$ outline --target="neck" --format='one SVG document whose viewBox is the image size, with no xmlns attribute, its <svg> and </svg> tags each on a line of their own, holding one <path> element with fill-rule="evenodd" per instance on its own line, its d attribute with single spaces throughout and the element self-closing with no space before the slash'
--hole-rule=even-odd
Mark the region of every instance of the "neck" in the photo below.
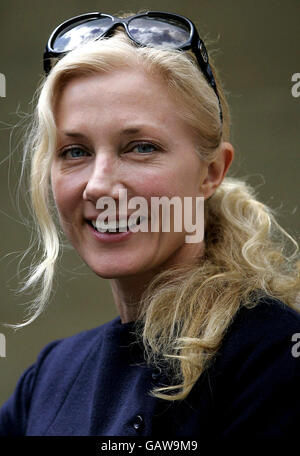
<svg viewBox="0 0 300 456">
<path fill-rule="evenodd" d="M 138 313 L 141 301 L 141 297 L 147 286 L 153 276 L 153 272 L 151 275 L 142 278 L 141 276 L 125 277 L 113 279 L 110 280 L 110 283 L 115 304 L 120 316 L 122 323 L 130 322 L 136 320 Z"/>
<path fill-rule="evenodd" d="M 204 241 L 196 246 L 193 244 L 187 244 L 184 253 L 182 250 L 177 252 L 174 256 L 158 267 L 142 274 L 111 279 L 110 278 L 110 283 L 115 304 L 120 316 L 122 323 L 134 321 L 137 319 L 138 314 L 141 303 L 141 296 L 154 276 L 161 271 L 165 270 L 174 265 L 193 264 L 203 255 L 204 249 Z"/>
</svg>

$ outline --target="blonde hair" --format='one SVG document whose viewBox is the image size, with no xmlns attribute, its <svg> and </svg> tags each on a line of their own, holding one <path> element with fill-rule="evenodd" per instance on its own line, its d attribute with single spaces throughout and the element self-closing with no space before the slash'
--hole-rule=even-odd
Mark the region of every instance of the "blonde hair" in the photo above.
<svg viewBox="0 0 300 456">
<path fill-rule="evenodd" d="M 254 306 L 261 296 L 266 294 L 282 300 L 288 305 L 296 308 L 296 297 L 300 290 L 300 266 L 297 243 L 276 221 L 272 210 L 256 199 L 254 191 L 246 182 L 233 178 L 226 177 L 205 206 L 205 253 L 194 266 L 177 265 L 155 276 L 142 297 L 140 311 L 136 325 L 136 332 L 143 341 L 147 361 L 158 366 L 165 362 L 177 384 L 153 390 L 152 394 L 163 399 L 176 400 L 185 398 L 197 380 L 213 359 L 231 322 L 241 306 Z M 197 132 L 199 139 L 199 156 L 208 162 L 214 159 L 221 141 L 229 141 L 230 121 L 228 106 L 215 68 L 212 63 L 223 111 L 223 126 L 221 122 L 217 97 L 201 72 L 192 54 L 175 50 L 161 50 L 144 47 L 136 47 L 122 31 L 118 30 L 113 37 L 86 44 L 69 53 L 54 66 L 49 75 L 42 84 L 34 122 L 24 155 L 24 165 L 29 160 L 31 164 L 30 183 L 31 200 L 38 233 L 38 245 L 43 248 L 43 256 L 30 270 L 23 291 L 41 282 L 41 290 L 28 309 L 30 318 L 20 325 L 9 325 L 17 328 L 27 325 L 37 318 L 45 307 L 51 292 L 55 268 L 60 250 L 60 235 L 55 222 L 56 210 L 51 198 L 50 175 L 51 160 L 55 149 L 56 132 L 53 114 L 57 98 L 70 78 L 93 73 L 106 72 L 134 65 L 151 75 L 163 77 L 170 93 L 181 105 L 180 114 Z M 284 250 L 288 240 L 296 247 L 295 252 L 289 255 Z"/>
</svg>

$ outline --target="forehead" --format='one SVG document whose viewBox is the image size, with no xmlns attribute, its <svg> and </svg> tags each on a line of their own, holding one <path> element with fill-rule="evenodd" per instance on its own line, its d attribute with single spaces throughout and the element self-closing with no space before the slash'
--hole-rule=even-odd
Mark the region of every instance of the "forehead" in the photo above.
<svg viewBox="0 0 300 456">
<path fill-rule="evenodd" d="M 167 83 L 159 75 L 147 75 L 144 71 L 129 68 L 107 73 L 98 73 L 90 75 L 79 76 L 75 76 L 66 83 L 60 91 L 56 101 L 55 112 L 65 109 L 69 106 L 90 106 L 96 103 L 100 109 L 110 104 L 113 108 L 117 104 L 120 108 L 125 106 L 129 107 L 137 107 L 138 105 L 146 102 L 145 108 L 159 105 L 167 109 L 173 109 L 175 105 L 175 100 L 168 91 Z"/>
<path fill-rule="evenodd" d="M 55 115 L 57 126 L 63 128 L 88 122 L 92 124 L 96 122 L 99 127 L 99 123 L 114 122 L 139 121 L 153 123 L 161 128 L 174 128 L 191 135 L 191 129 L 181 117 L 182 104 L 178 102 L 168 89 L 167 82 L 159 75 L 148 75 L 143 70 L 131 68 L 125 68 L 115 71 L 74 77 L 67 82 L 59 95 L 55 108 Z"/>
</svg>

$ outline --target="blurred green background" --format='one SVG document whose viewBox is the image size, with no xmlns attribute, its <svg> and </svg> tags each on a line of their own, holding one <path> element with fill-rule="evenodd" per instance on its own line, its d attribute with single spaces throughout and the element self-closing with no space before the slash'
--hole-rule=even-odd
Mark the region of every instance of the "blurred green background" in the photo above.
<svg viewBox="0 0 300 456">
<path fill-rule="evenodd" d="M 145 9 L 168 11 L 186 15 L 196 23 L 201 36 L 208 37 L 214 44 L 207 49 L 216 51 L 213 55 L 227 91 L 232 114 L 232 142 L 235 147 L 235 161 L 230 174 L 239 177 L 250 176 L 248 180 L 254 185 L 261 200 L 280 212 L 278 219 L 282 226 L 299 241 L 299 107 L 300 99 L 292 96 L 292 74 L 299 72 L 299 22 L 300 4 L 298 0 L 252 0 L 205 0 L 180 2 L 175 0 L 121 1 L 98 1 L 86 0 L 58 1 L 13 0 L 0 3 L 0 72 L 6 76 L 6 98 L 0 98 L 1 247 L 0 262 L 0 322 L 19 323 L 24 315 L 24 307 L 32 296 L 15 294 L 23 274 L 18 277 L 18 262 L 30 240 L 30 234 L 16 208 L 17 203 L 16 188 L 18 183 L 26 114 L 32 111 L 32 97 L 42 74 L 42 53 L 50 32 L 62 21 L 85 12 L 100 11 L 112 13 Z M 73 250 L 69 249 L 63 256 L 59 274 L 55 283 L 56 292 L 47 309 L 34 323 L 16 332 L 0 325 L 0 332 L 6 336 L 6 357 L 0 357 L 0 406 L 13 391 L 18 379 L 27 366 L 34 362 L 39 352 L 49 341 L 71 335 L 85 329 L 95 327 L 117 316 L 108 282 L 94 275 L 81 261 Z M 24 217 L 28 213 L 20 202 Z M 22 263 L 21 268 L 29 264 L 27 260 Z"/>
</svg>

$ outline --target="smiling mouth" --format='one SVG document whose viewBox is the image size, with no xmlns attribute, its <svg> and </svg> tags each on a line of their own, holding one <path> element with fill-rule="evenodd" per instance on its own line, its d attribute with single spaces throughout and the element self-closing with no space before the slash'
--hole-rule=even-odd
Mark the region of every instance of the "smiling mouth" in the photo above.
<svg viewBox="0 0 300 456">
<path fill-rule="evenodd" d="M 97 224 L 96 221 L 88 220 L 87 221 L 88 224 L 93 227 L 93 229 L 97 232 L 104 234 L 112 234 L 124 233 L 124 229 L 125 227 L 127 232 L 128 231 L 133 227 L 139 226 L 144 218 L 139 216 L 136 221 L 136 223 L 131 223 L 130 226 L 124 224 L 120 225 L 119 224 L 118 222 L 114 223 L 114 221 L 111 225 L 111 227 L 106 227 L 107 224 L 101 226 L 101 224 Z M 119 231 L 121 227 L 122 231 Z"/>
</svg>

